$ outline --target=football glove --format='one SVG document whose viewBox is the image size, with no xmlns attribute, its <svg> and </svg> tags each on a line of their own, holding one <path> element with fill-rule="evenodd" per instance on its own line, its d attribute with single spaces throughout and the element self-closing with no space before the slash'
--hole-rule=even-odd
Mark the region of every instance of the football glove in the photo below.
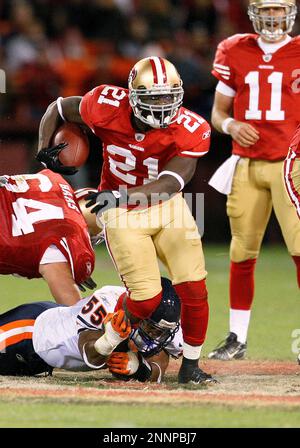
<svg viewBox="0 0 300 448">
<path fill-rule="evenodd" d="M 7 184 L 8 182 L 5 176 L 0 176 L 0 187 L 1 187 Z"/>
<path fill-rule="evenodd" d="M 119 336 L 123 340 L 127 339 L 130 335 L 131 331 L 131 326 L 130 321 L 125 312 L 122 308 L 105 319 L 105 329 L 109 322 L 111 322 L 111 326 L 112 328 Z"/>
<path fill-rule="evenodd" d="M 96 351 L 100 354 L 104 356 L 110 355 L 113 351 L 120 343 L 128 338 L 131 332 L 131 325 L 129 320 L 126 315 L 124 310 L 121 309 L 116 312 L 108 314 L 105 319 L 104 322 L 105 333 L 95 342 L 94 347 Z"/>
<path fill-rule="evenodd" d="M 152 370 L 150 365 L 143 357 L 140 353 L 135 353 L 130 351 L 126 353 L 118 352 L 113 352 L 110 356 L 107 362 L 108 367 L 110 372 L 118 379 L 127 381 L 131 379 L 135 379 L 141 382 L 147 381 L 150 379 Z"/>
<path fill-rule="evenodd" d="M 87 203 L 86 204 L 86 208 L 93 207 L 90 212 L 97 214 L 98 219 L 102 214 L 103 212 L 111 208 L 117 208 L 121 205 L 126 205 L 128 201 L 128 196 L 124 190 L 119 191 L 111 190 L 104 190 L 97 193 L 90 193 L 86 198 Z"/>
<path fill-rule="evenodd" d="M 37 155 L 36 154 L 36 159 L 49 169 L 55 172 L 66 175 L 72 175 L 78 172 L 77 167 L 68 166 L 64 166 L 59 160 L 59 155 L 62 150 L 69 144 L 67 143 L 60 143 L 58 145 L 46 148 L 41 149 Z"/>
<path fill-rule="evenodd" d="M 86 288 L 90 289 L 91 290 L 95 289 L 97 286 L 97 285 L 90 276 L 89 278 L 80 284 L 78 284 L 80 291 L 85 292 L 86 292 Z"/>
</svg>

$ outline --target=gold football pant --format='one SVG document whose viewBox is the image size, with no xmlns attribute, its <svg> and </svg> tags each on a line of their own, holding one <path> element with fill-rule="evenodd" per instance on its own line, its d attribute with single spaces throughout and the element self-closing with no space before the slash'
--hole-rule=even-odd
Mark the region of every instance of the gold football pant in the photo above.
<svg viewBox="0 0 300 448">
<path fill-rule="evenodd" d="M 101 220 L 105 230 L 107 246 L 116 268 L 122 280 L 130 292 L 130 299 L 137 301 L 143 301 L 157 296 L 161 290 L 161 277 L 158 260 L 162 261 L 166 267 L 173 284 L 175 285 L 185 282 L 200 281 L 206 277 L 205 265 L 200 236 L 194 219 L 186 203 L 181 194 L 176 194 L 171 199 L 160 204 L 142 210 L 110 209 L 103 214 Z"/>
<path fill-rule="evenodd" d="M 290 254 L 294 256 L 300 256 L 300 222 L 295 210 L 285 190 L 283 179 L 283 161 L 275 162 L 256 160 L 251 160 L 247 158 L 241 158 L 236 168 L 233 183 L 232 191 L 227 200 L 227 214 L 229 215 L 232 238 L 230 249 L 230 255 L 231 261 L 237 263 L 258 257 L 262 241 L 270 216 L 273 206 L 276 217 L 278 221 L 287 247 Z"/>
<path fill-rule="evenodd" d="M 292 149 L 290 150 L 284 164 L 284 177 L 286 189 L 290 200 L 293 204 L 300 220 L 300 161 Z"/>
</svg>

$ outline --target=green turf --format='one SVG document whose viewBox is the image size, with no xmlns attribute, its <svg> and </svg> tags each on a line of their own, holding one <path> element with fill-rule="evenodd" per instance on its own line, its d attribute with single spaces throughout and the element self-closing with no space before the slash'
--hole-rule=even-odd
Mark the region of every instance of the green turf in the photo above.
<svg viewBox="0 0 300 448">
<path fill-rule="evenodd" d="M 172 428 L 181 427 L 185 428 L 230 427 L 280 427 L 284 428 L 293 427 L 300 427 L 299 413 L 300 409 L 296 408 L 289 410 L 281 408 L 258 408 L 252 407 L 242 408 L 214 405 L 188 406 L 184 405 L 177 406 L 151 405 L 117 405 L 73 404 L 43 402 L 34 402 L 28 403 L 19 401 L 13 407 L 10 403 L 0 402 L 0 427 L 24 427 L 28 428 L 55 427 L 68 427 L 72 428 L 81 427 L 117 428 L 140 427 Z"/>
<path fill-rule="evenodd" d="M 276 247 L 268 246 L 263 249 L 256 268 L 256 281 L 255 296 L 248 338 L 248 359 L 263 359 L 294 360 L 296 357 L 291 348 L 293 340 L 291 336 L 293 330 L 300 328 L 300 297 L 296 279 L 296 272 L 293 260 L 287 253 L 284 247 Z M 207 340 L 203 354 L 207 353 L 228 333 L 228 306 L 229 302 L 228 295 L 229 286 L 228 273 L 229 266 L 228 253 L 228 248 L 216 247 L 206 247 L 205 252 L 208 273 L 208 285 L 210 308 L 210 319 Z"/>
</svg>

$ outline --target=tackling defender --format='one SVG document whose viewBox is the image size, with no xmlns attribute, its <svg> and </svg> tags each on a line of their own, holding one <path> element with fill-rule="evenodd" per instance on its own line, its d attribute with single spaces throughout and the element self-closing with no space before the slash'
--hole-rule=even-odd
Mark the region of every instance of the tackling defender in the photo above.
<svg viewBox="0 0 300 448">
<path fill-rule="evenodd" d="M 70 305 L 75 303 L 81 298 L 79 288 L 84 284 L 92 289 L 96 286 L 90 278 L 94 268 L 94 253 L 88 232 L 88 228 L 73 191 L 69 184 L 59 175 L 47 169 L 35 174 L 31 174 L 12 176 L 0 176 L 0 207 L 2 211 L 2 223 L 0 237 L 0 274 L 11 274 L 29 278 L 29 279 L 43 277 L 48 284 L 51 293 L 56 301 L 61 304 Z"/>
<path fill-rule="evenodd" d="M 263 237 L 273 208 L 278 221 L 288 250 L 296 264 L 298 284 L 300 288 L 300 224 L 295 211 L 287 199 L 282 178 L 283 163 L 288 151 L 288 145 L 300 119 L 299 68 L 300 46 L 300 36 L 293 38 L 289 35 L 294 24 L 297 10 L 295 0 L 250 0 L 248 13 L 257 34 L 241 34 L 230 37 L 219 44 L 216 54 L 212 73 L 219 81 L 217 86 L 212 114 L 212 123 L 217 130 L 231 136 L 233 140 L 233 155 L 217 172 L 210 183 L 220 191 L 228 195 L 227 204 L 227 213 L 229 217 L 232 237 L 230 249 L 230 332 L 224 344 L 209 354 L 210 358 L 225 360 L 243 358 L 246 352 L 247 336 L 254 293 L 254 272 Z"/>
<path fill-rule="evenodd" d="M 208 308 L 205 265 L 200 236 L 196 224 L 188 207 L 180 192 L 194 175 L 198 159 L 208 152 L 210 144 L 210 127 L 202 117 L 182 107 L 184 93 L 181 79 L 174 65 L 161 57 L 149 57 L 138 62 L 130 71 L 128 89 L 107 85 L 98 86 L 84 96 L 61 99 L 49 106 L 41 122 L 38 159 L 57 172 L 64 168 L 54 154 L 55 148 L 48 149 L 52 136 L 62 119 L 82 125 L 86 124 L 103 142 L 103 165 L 99 193 L 91 196 L 88 205 L 105 228 L 106 243 L 117 270 L 128 291 L 128 295 L 124 299 L 124 308 L 133 323 L 148 318 L 159 305 L 162 294 L 158 257 L 167 267 L 174 286 L 181 301 L 181 323 L 183 331 L 183 360 L 178 379 L 179 383 L 214 381 L 212 377 L 201 370 L 198 365 L 202 346 L 206 336 L 208 320 Z M 143 207 L 131 209 L 138 201 L 142 201 Z"/>
<path fill-rule="evenodd" d="M 169 362 L 169 356 L 177 358 L 182 355 L 182 333 L 179 327 L 180 309 L 180 302 L 169 280 L 162 278 L 163 295 L 159 306 L 149 319 L 142 321 L 137 328 L 132 330 L 129 322 L 120 306 L 126 289 L 118 286 L 106 286 L 94 292 L 92 296 L 83 299 L 71 307 L 66 307 L 50 302 L 37 302 L 20 306 L 0 315 L 0 375 L 35 375 L 45 372 L 51 373 L 54 367 L 75 371 L 96 370 L 109 367 L 110 371 L 121 380 L 136 379 L 140 381 L 161 381 Z M 129 347 L 134 348 L 134 353 Z"/>
</svg>

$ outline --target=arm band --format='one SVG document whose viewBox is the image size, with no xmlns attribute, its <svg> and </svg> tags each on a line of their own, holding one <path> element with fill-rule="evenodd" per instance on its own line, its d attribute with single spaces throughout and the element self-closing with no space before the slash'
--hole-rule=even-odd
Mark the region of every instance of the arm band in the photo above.
<svg viewBox="0 0 300 448">
<path fill-rule="evenodd" d="M 62 101 L 63 97 L 58 97 L 56 102 L 59 114 L 63 121 L 67 121 L 64 116 L 63 113 L 61 101 Z"/>
<path fill-rule="evenodd" d="M 151 361 L 151 365 L 152 364 L 156 365 L 159 370 L 159 375 L 157 379 L 157 383 L 161 383 L 162 377 L 162 371 L 160 365 L 158 363 Z"/>
<path fill-rule="evenodd" d="M 175 178 L 176 178 L 180 185 L 180 190 L 181 192 L 185 185 L 185 183 L 183 179 L 179 174 L 172 171 L 169 171 L 165 170 L 167 171 L 163 171 L 158 175 L 158 179 L 160 179 L 161 176 L 165 175 L 169 175 L 174 177 Z"/>
<path fill-rule="evenodd" d="M 83 346 L 83 351 L 82 356 L 83 354 L 83 360 L 86 365 L 92 369 L 94 369 L 98 370 L 104 367 L 106 363 L 101 364 L 100 366 L 96 366 L 92 364 L 88 361 L 85 349 L 85 347 L 87 343 L 87 341 Z"/>
<path fill-rule="evenodd" d="M 228 135 L 229 135 L 228 128 L 229 124 L 233 121 L 234 121 L 234 118 L 230 117 L 227 118 L 222 122 L 221 127 L 224 133 Z"/>
</svg>

